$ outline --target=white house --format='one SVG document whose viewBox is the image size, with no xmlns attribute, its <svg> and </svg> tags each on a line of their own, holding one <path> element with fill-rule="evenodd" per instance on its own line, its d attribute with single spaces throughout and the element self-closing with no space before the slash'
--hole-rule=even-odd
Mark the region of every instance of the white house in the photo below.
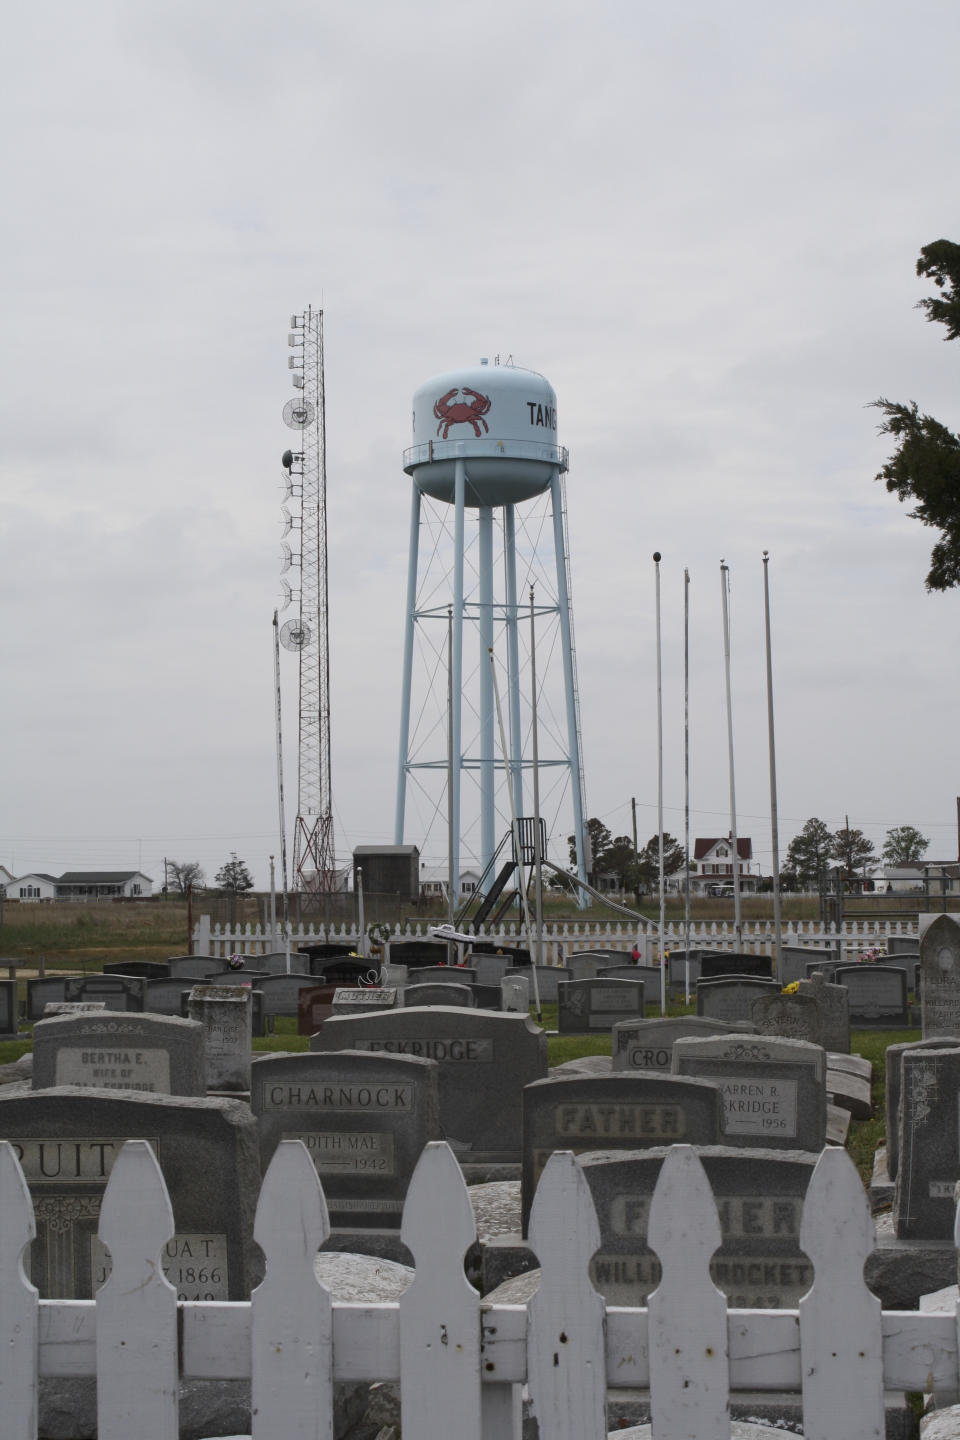
<svg viewBox="0 0 960 1440">
<path fill-rule="evenodd" d="M 446 897 L 448 882 L 448 867 L 429 867 L 422 864 L 420 878 L 420 895 L 424 898 Z M 460 872 L 458 894 L 460 899 L 464 899 L 476 892 L 480 879 L 480 872 L 474 869 L 467 869 Z"/>
<path fill-rule="evenodd" d="M 715 895 L 728 891 L 732 894 L 733 880 L 733 844 L 730 835 L 724 837 L 696 838 L 694 845 L 694 852 L 690 863 L 691 893 L 703 895 Z M 738 867 L 741 893 L 753 893 L 757 887 L 757 877 L 748 873 L 752 859 L 752 839 L 748 837 L 738 837 L 737 842 Z"/>
<path fill-rule="evenodd" d="M 32 902 L 50 900 L 74 900 L 84 902 L 120 898 L 136 899 L 151 897 L 153 881 L 140 871 L 106 872 L 99 871 L 93 872 L 65 872 L 59 878 L 40 872 L 19 877 L 8 882 L 6 888 L 7 899 Z"/>
</svg>

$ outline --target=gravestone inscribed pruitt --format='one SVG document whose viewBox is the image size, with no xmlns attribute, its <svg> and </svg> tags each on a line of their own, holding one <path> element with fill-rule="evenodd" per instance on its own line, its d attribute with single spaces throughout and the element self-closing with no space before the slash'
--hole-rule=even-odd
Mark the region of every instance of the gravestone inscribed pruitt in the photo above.
<svg viewBox="0 0 960 1440">
<path fill-rule="evenodd" d="M 398 1228 L 410 1177 L 426 1142 L 440 1138 L 437 1062 L 412 1057 L 343 1051 L 257 1059 L 252 1068 L 251 1104 L 259 1122 L 262 1164 L 264 1172 L 280 1140 L 297 1138 L 304 1143 L 321 1178 L 332 1224 L 341 1227 Z"/>
<path fill-rule="evenodd" d="M 132 1095 L 71 1087 L 55 1088 L 9 1096 L 0 1091 L 0 1135 L 12 1143 L 28 1183 L 36 1217 L 37 1237 L 29 1248 L 28 1271 L 44 1298 L 89 1298 L 106 1277 L 110 1259 L 96 1236 L 103 1193 L 113 1165 L 126 1139 L 146 1139 L 155 1151 L 170 1195 L 176 1231 L 164 1257 L 164 1269 L 182 1299 L 242 1300 L 249 1297 L 250 1285 L 258 1281 L 261 1266 L 252 1246 L 252 1225 L 260 1178 L 256 1123 L 248 1107 L 234 1100 Z"/>
<path fill-rule="evenodd" d="M 710 1081 L 654 1074 L 622 1073 L 608 1076 L 571 1075 L 539 1081 L 523 1091 L 523 1147 L 522 1198 L 524 1234 L 537 1183 L 550 1155 L 556 1150 L 570 1150 L 577 1154 L 595 1150 L 633 1150 L 676 1143 L 720 1144 L 722 1128 L 722 1099 L 718 1086 Z"/>
<path fill-rule="evenodd" d="M 103 1011 L 96 1014 L 68 1015 L 45 1019 L 34 1026 L 32 1083 L 34 1090 L 64 1085 L 110 1090 L 129 1090 L 150 1093 L 200 1096 L 206 1093 L 203 1027 L 196 1022 L 178 1017 L 163 1017 L 144 1014 L 126 1015 Z"/>
<path fill-rule="evenodd" d="M 798 1244 L 803 1201 L 818 1155 L 794 1150 L 781 1152 L 712 1146 L 696 1148 L 716 1200 L 722 1235 L 722 1246 L 711 1259 L 710 1272 L 714 1282 L 726 1295 L 729 1306 L 740 1308 L 793 1308 L 813 1283 L 813 1266 Z M 661 1275 L 659 1260 L 647 1245 L 647 1225 L 651 1198 L 667 1149 L 659 1147 L 644 1152 L 621 1155 L 593 1152 L 579 1161 L 591 1191 L 601 1231 L 601 1248 L 590 1262 L 591 1280 L 610 1305 L 645 1306 Z"/>
<path fill-rule="evenodd" d="M 328 1019 L 309 1045 L 313 1053 L 349 1049 L 396 1055 L 411 1055 L 437 1061 L 439 1072 L 440 1116 L 444 1135 L 463 1162 L 517 1162 L 521 1156 L 522 1088 L 547 1074 L 546 1036 L 527 1015 L 499 1014 L 486 1010 L 436 1006 L 388 1013 Z"/>
<path fill-rule="evenodd" d="M 920 916 L 921 1023 L 923 1037 L 946 1036 L 960 1036 L 960 926 L 952 916 L 940 915 L 931 921 L 929 916 Z"/>
</svg>

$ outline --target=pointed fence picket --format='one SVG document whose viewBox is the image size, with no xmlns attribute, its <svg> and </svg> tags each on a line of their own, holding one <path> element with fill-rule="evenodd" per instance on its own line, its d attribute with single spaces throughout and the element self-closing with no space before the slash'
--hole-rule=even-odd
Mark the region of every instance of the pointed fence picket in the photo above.
<svg viewBox="0 0 960 1440">
<path fill-rule="evenodd" d="M 366 1304 L 333 1302 L 315 1275 L 314 1256 L 329 1230 L 319 1179 L 300 1141 L 281 1143 L 264 1178 L 254 1232 L 266 1260 L 266 1277 L 249 1302 L 179 1302 L 163 1274 L 160 1256 L 175 1227 L 162 1174 L 147 1142 L 130 1141 L 117 1159 L 103 1197 L 99 1233 L 112 1258 L 112 1273 L 93 1301 L 39 1300 L 24 1271 L 23 1254 L 33 1235 L 33 1210 L 14 1146 L 0 1143 L 0 1409 L 3 1440 L 36 1440 L 38 1376 L 97 1376 L 99 1440 L 175 1440 L 179 1379 L 252 1379 L 254 1440 L 328 1440 L 333 1434 L 333 1382 L 399 1381 L 405 1431 L 425 1440 L 520 1440 L 520 1390 L 526 1384 L 543 1440 L 605 1440 L 607 1395 L 620 1389 L 650 1389 L 653 1440 L 730 1440 L 728 1400 L 745 1391 L 786 1391 L 802 1399 L 806 1440 L 880 1440 L 884 1389 L 953 1393 L 960 1389 L 957 1313 L 883 1312 L 861 1278 L 873 1231 L 861 1184 L 844 1150 L 825 1150 L 808 1188 L 799 1241 L 814 1266 L 814 1286 L 795 1311 L 727 1309 L 708 1272 L 720 1235 L 716 1207 L 694 1150 L 676 1146 L 667 1156 L 651 1203 L 648 1237 L 664 1275 L 647 1308 L 605 1308 L 587 1273 L 601 1238 L 588 1187 L 572 1154 L 552 1155 L 534 1199 L 529 1238 L 543 1271 L 540 1287 L 527 1305 L 484 1302 L 464 1277 L 464 1255 L 477 1236 L 466 1187 L 453 1155 L 443 1142 L 427 1146 L 411 1181 L 400 1232 L 416 1262 L 416 1278 L 399 1300 Z"/>
</svg>

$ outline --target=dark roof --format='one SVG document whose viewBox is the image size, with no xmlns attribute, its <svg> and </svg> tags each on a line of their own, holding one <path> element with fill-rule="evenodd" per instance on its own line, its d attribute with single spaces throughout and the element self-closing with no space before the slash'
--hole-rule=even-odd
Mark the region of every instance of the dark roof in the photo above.
<svg viewBox="0 0 960 1440">
<path fill-rule="evenodd" d="M 712 838 L 696 838 L 694 845 L 694 859 L 701 859 L 720 843 L 731 843 L 730 835 Z M 752 839 L 748 837 L 738 837 L 737 844 L 738 857 L 742 860 L 752 860 Z"/>
<path fill-rule="evenodd" d="M 65 872 L 56 880 L 58 884 L 78 885 L 101 884 L 121 884 L 134 877 L 144 873 L 139 871 L 105 872 L 97 871 L 87 872 L 83 871 Z M 144 879 L 151 879 L 143 874 Z"/>
<path fill-rule="evenodd" d="M 419 854 L 418 846 L 412 845 L 368 845 L 356 845 L 353 850 L 353 855 L 381 855 L 386 856 Z"/>
</svg>

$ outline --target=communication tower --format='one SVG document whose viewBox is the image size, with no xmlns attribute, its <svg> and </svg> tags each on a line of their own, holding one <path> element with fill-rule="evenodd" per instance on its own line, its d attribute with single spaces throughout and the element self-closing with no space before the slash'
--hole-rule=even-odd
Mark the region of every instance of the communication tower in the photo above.
<svg viewBox="0 0 960 1440">
<path fill-rule="evenodd" d="M 325 413 L 323 312 L 309 308 L 291 317 L 288 343 L 292 350 L 288 362 L 294 389 L 298 392 L 282 409 L 286 425 L 297 433 L 297 449 L 287 449 L 282 456 L 285 488 L 284 503 L 283 572 L 299 566 L 301 583 L 297 592 L 283 579 L 284 609 L 297 600 L 300 617 L 285 622 L 280 631 L 281 644 L 299 657 L 298 807 L 294 833 L 293 862 L 293 888 L 315 901 L 338 888 L 332 812 L 327 554 Z M 299 533 L 299 550 L 294 550 L 285 537 L 295 531 Z"/>
<path fill-rule="evenodd" d="M 460 859 L 471 854 L 488 873 L 498 839 L 510 824 L 509 781 L 515 814 L 523 815 L 524 772 L 532 768 L 531 709 L 520 674 L 534 644 L 527 647 L 527 589 L 535 587 L 533 626 L 553 624 L 555 635 L 547 646 L 536 640 L 537 695 L 547 701 L 554 686 L 556 723 L 551 732 L 549 704 L 539 709 L 541 737 L 537 765 L 560 775 L 566 789 L 564 827 L 574 830 L 578 878 L 586 880 L 585 809 L 565 505 L 566 450 L 557 444 L 557 396 L 546 378 L 529 369 L 482 360 L 479 366 L 436 376 L 417 388 L 413 400 L 413 446 L 403 454 L 403 468 L 412 480 L 412 492 L 394 843 L 403 844 L 409 782 L 429 800 L 432 785 L 434 817 L 442 811 L 444 783 L 453 848 L 451 884 L 458 895 Z M 495 749 L 494 682 L 489 659 L 491 650 L 504 669 L 509 756 L 499 758 Z M 476 782 L 475 791 L 464 796 L 464 777 Z M 471 801 L 480 827 L 468 812 Z"/>
</svg>

